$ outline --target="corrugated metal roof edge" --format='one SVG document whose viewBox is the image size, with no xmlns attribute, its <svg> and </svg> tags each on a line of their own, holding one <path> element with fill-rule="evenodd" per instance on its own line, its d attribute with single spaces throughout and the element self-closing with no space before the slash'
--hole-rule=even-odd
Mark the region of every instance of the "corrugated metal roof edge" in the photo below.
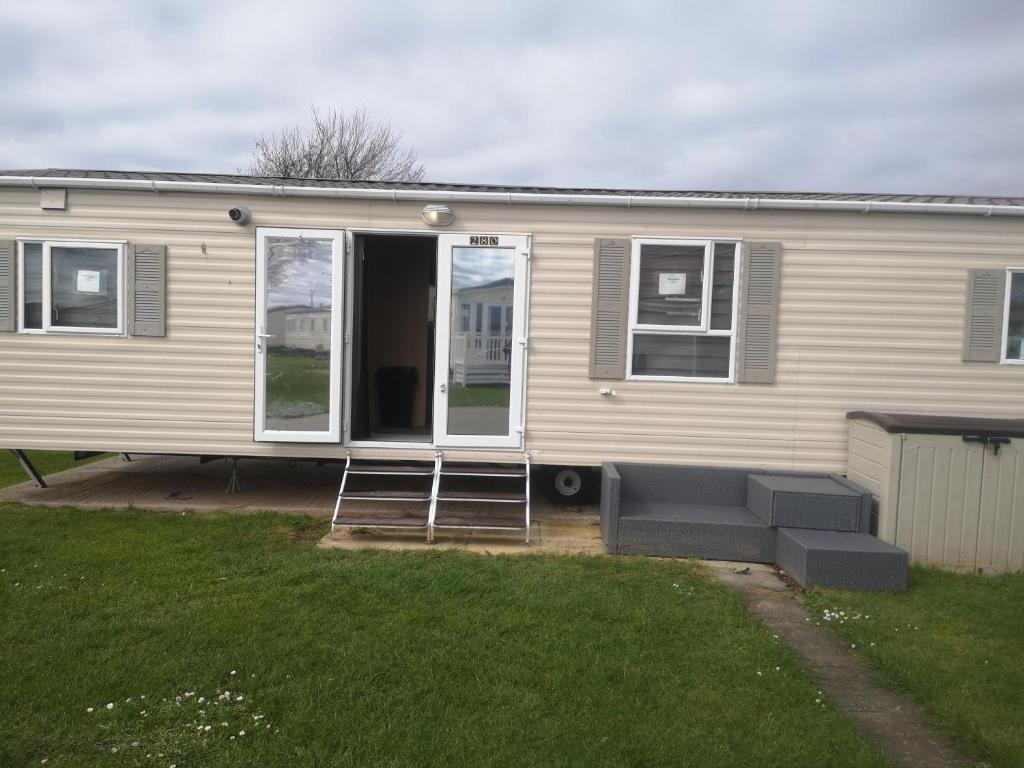
<svg viewBox="0 0 1024 768">
<path fill-rule="evenodd" d="M 231 194 L 393 200 L 408 200 L 428 202 L 497 202 L 505 204 L 541 204 L 600 205 L 630 207 L 686 207 L 847 211 L 859 212 L 938 213 L 980 215 L 1024 216 L 1024 205 L 966 202 L 958 203 L 918 201 L 911 202 L 891 199 L 902 195 L 849 199 L 849 195 L 825 197 L 818 193 L 780 197 L 773 196 L 781 193 L 742 193 L 701 193 L 701 197 L 688 193 L 628 191 L 551 190 L 519 188 L 479 188 L 459 189 L 437 184 L 412 184 L 400 188 L 385 181 L 379 186 L 342 186 L 347 183 L 368 185 L 374 182 L 339 182 L 340 186 L 302 186 L 297 184 L 249 183 L 234 180 L 243 177 L 225 176 L 233 181 L 217 182 L 159 178 L 118 178 L 54 175 L 6 175 L 0 171 L 0 186 L 17 186 L 136 190 L 159 192 L 197 192 Z M 52 174 L 58 169 L 48 169 L 42 174 Z"/>
</svg>

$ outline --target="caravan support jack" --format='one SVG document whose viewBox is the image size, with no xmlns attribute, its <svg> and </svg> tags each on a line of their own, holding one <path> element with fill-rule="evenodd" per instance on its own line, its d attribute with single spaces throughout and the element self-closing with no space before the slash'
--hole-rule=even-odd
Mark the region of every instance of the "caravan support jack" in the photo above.
<svg viewBox="0 0 1024 768">
<path fill-rule="evenodd" d="M 10 450 L 24 470 L 37 487 L 42 488 L 46 488 L 47 484 L 22 449 L 10 449 Z"/>
</svg>

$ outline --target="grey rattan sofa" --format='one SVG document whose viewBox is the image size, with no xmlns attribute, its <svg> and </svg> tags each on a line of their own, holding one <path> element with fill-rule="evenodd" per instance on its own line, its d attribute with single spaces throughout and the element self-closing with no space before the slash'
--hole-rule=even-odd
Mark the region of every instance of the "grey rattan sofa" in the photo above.
<svg viewBox="0 0 1024 768">
<path fill-rule="evenodd" d="M 796 578 L 817 584 L 817 574 L 828 574 L 828 580 L 862 588 L 893 588 L 901 582 L 890 573 L 899 569 L 899 550 L 868 535 L 872 505 L 871 494 L 838 475 L 774 472 L 764 470 L 622 463 L 607 463 L 602 467 L 601 530 L 608 553 L 698 558 L 767 563 L 777 563 L 778 539 L 790 531 L 817 531 L 823 534 L 812 541 L 829 540 L 831 552 L 843 552 L 844 541 L 859 557 L 833 557 L 836 567 L 828 570 L 829 554 L 811 560 L 818 568 L 796 568 Z M 884 560 L 886 576 L 874 580 L 871 570 L 872 559 Z M 801 536 L 787 537 L 789 556 L 800 549 Z M 858 566 L 846 577 L 843 564 L 848 561 Z M 866 538 L 877 544 L 863 554 Z"/>
</svg>

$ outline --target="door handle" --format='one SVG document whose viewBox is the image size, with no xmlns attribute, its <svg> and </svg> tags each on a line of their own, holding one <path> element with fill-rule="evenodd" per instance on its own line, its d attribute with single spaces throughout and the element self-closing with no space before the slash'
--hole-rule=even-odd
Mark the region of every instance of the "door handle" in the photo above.
<svg viewBox="0 0 1024 768">
<path fill-rule="evenodd" d="M 1001 446 L 1010 444 L 1011 442 L 1010 438 L 1004 437 L 988 437 L 988 443 L 993 447 L 993 455 L 998 456 L 999 452 Z"/>
<path fill-rule="evenodd" d="M 439 389 L 441 393 L 445 393 L 447 390 L 447 385 L 444 381 L 439 384 Z"/>
<path fill-rule="evenodd" d="M 256 338 L 256 342 L 257 352 L 263 352 L 263 344 L 262 340 L 271 338 L 275 338 L 275 334 L 268 334 L 261 331 L 255 334 Z"/>
<path fill-rule="evenodd" d="M 993 450 L 993 455 L 997 457 L 1002 446 L 1011 444 L 1011 439 L 1006 437 L 998 436 L 976 435 L 962 435 L 963 442 L 977 442 L 983 445 L 991 445 Z"/>
</svg>

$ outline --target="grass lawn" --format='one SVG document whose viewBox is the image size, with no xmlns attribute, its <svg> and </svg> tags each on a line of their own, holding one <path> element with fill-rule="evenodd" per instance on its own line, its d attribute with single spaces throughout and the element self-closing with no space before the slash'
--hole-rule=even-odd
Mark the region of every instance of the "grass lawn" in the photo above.
<svg viewBox="0 0 1024 768">
<path fill-rule="evenodd" d="M 266 377 L 266 398 L 270 408 L 282 409 L 286 415 L 299 415 L 288 412 L 302 406 L 310 413 L 325 413 L 329 406 L 329 358 L 325 355 L 318 356 L 308 355 L 275 353 L 268 354 Z"/>
<path fill-rule="evenodd" d="M 474 387 L 452 387 L 449 391 L 449 407 L 484 406 L 509 407 L 509 386 L 498 387 L 472 386 Z"/>
<path fill-rule="evenodd" d="M 29 450 L 26 454 L 36 468 L 44 477 L 48 474 L 61 471 L 109 456 L 109 454 L 80 461 L 74 461 L 72 452 L 34 451 Z M 0 450 L 0 488 L 19 483 L 29 481 L 30 479 L 14 456 L 9 450 Z"/>
<path fill-rule="evenodd" d="M 928 709 L 938 725 L 969 753 L 993 766 L 1019 767 L 1024 763 L 1024 573 L 991 576 L 955 574 L 932 569 L 913 568 L 907 593 L 862 593 L 815 589 L 805 594 L 806 603 L 822 617 L 826 610 L 845 614 L 823 622 L 851 644 L 892 686 L 911 695 Z"/>
<path fill-rule="evenodd" d="M 277 515 L 165 514 L 130 511 L 93 512 L 0 505 L 0 766 L 98 766 L 711 766 L 883 766 L 887 761 L 834 710 L 816 701 L 815 687 L 788 651 L 746 615 L 739 600 L 685 563 L 622 558 L 492 557 L 433 551 L 405 553 L 321 551 L 311 545 L 326 530 L 323 522 Z"/>
</svg>

